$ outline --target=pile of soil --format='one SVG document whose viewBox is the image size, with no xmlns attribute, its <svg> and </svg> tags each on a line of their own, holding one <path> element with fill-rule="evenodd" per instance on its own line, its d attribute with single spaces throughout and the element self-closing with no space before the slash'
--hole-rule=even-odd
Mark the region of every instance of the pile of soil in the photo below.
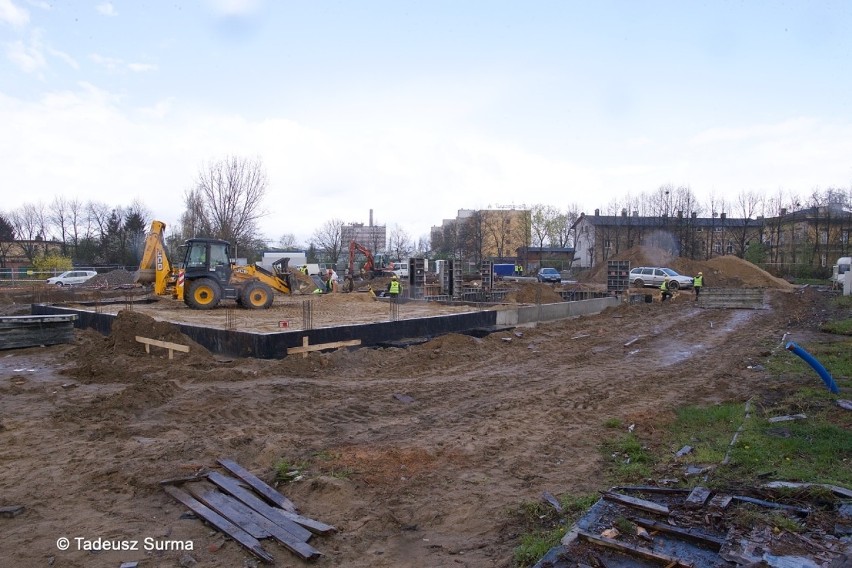
<svg viewBox="0 0 852 568">
<path fill-rule="evenodd" d="M 518 289 L 506 294 L 505 299 L 506 303 L 541 303 L 546 304 L 563 302 L 562 297 L 556 292 L 552 286 L 541 283 L 520 283 Z"/>
<path fill-rule="evenodd" d="M 147 315 L 132 311 L 121 310 L 113 322 L 110 336 L 103 336 L 92 330 L 78 331 L 76 347 L 66 355 L 74 361 L 74 366 L 63 372 L 85 382 L 111 382 L 115 380 L 116 362 L 120 360 L 126 363 L 131 374 L 140 379 L 158 371 L 167 371 L 173 362 L 198 368 L 208 367 L 214 360 L 213 355 L 205 348 L 183 334 L 175 324 L 163 321 L 158 321 Z M 169 362 L 167 349 L 154 346 L 150 347 L 150 353 L 146 353 L 145 345 L 135 340 L 137 336 L 172 343 L 189 346 L 189 352 L 172 351 L 173 360 Z M 145 358 L 151 364 L 131 363 L 127 359 Z"/>
<path fill-rule="evenodd" d="M 741 258 L 731 255 L 715 257 L 705 261 L 673 256 L 669 251 L 653 247 L 639 246 L 623 251 L 610 260 L 629 261 L 631 268 L 642 266 L 656 266 L 669 267 L 682 274 L 692 276 L 703 271 L 705 287 L 728 288 L 769 288 L 785 290 L 791 290 L 796 287 L 784 280 L 773 276 L 757 266 Z M 580 277 L 584 282 L 607 283 L 607 263 L 601 263 Z"/>
<path fill-rule="evenodd" d="M 106 288 L 135 285 L 135 273 L 122 269 L 117 269 L 105 273 L 101 273 L 92 278 L 85 283 L 86 287 Z"/>
</svg>

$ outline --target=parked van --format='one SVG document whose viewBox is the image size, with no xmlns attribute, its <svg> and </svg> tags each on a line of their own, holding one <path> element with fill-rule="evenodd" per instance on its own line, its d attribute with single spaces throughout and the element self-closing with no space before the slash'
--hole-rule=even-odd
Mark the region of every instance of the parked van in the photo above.
<svg viewBox="0 0 852 568">
<path fill-rule="evenodd" d="M 833 271 L 831 279 L 832 281 L 833 287 L 843 289 L 845 280 L 849 278 L 852 273 L 852 257 L 841 257 L 833 267 Z"/>
<path fill-rule="evenodd" d="M 400 278 L 408 278 L 409 274 L 409 267 L 408 262 L 392 262 L 390 270 L 393 272 Z"/>
</svg>

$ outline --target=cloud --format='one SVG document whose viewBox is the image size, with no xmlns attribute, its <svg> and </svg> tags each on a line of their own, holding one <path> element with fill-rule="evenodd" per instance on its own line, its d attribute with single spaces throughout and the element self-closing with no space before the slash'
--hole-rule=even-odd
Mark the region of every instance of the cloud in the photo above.
<svg viewBox="0 0 852 568">
<path fill-rule="evenodd" d="M 47 54 L 61 60 L 74 69 L 78 69 L 79 65 L 74 58 L 64 52 L 55 49 L 43 42 L 41 30 L 35 29 L 30 35 L 27 42 L 20 40 L 6 44 L 6 54 L 9 60 L 24 72 L 29 73 L 36 73 L 48 67 Z"/>
<path fill-rule="evenodd" d="M 159 70 L 157 64 L 137 63 L 129 63 L 127 66 L 129 70 L 136 72 L 146 72 Z"/>
<path fill-rule="evenodd" d="M 42 48 L 38 43 L 33 43 L 27 44 L 19 40 L 14 42 L 7 44 L 6 54 L 9 60 L 24 72 L 29 73 L 35 73 L 45 68 L 47 64 Z"/>
<path fill-rule="evenodd" d="M 256 14 L 260 9 L 262 4 L 262 0 L 209 0 L 206 2 L 215 15 L 228 17 L 239 16 L 250 16 Z"/>
<path fill-rule="evenodd" d="M 89 55 L 90 60 L 110 71 L 122 71 L 143 72 L 155 71 L 159 68 L 156 64 L 140 63 L 128 63 L 119 58 L 108 57 L 95 53 Z"/>
<path fill-rule="evenodd" d="M 23 27 L 29 23 L 29 12 L 23 8 L 19 7 L 11 0 L 0 0 L 0 22 L 6 23 L 14 27 Z"/>
<path fill-rule="evenodd" d="M 118 15 L 118 14 L 111 2 L 103 2 L 96 7 L 96 10 L 101 14 L 108 17 L 114 17 Z"/>
</svg>

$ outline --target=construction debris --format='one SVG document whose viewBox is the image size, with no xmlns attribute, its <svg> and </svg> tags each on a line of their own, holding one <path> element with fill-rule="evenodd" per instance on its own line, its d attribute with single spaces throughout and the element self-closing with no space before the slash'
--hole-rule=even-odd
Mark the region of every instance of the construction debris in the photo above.
<svg viewBox="0 0 852 568">
<path fill-rule="evenodd" d="M 335 527 L 298 514 L 296 507 L 291 501 L 253 474 L 232 460 L 219 458 L 218 463 L 237 477 L 231 477 L 212 471 L 202 476 L 194 476 L 190 478 L 174 478 L 160 482 L 167 493 L 185 505 L 196 515 L 237 542 L 263 562 L 274 563 L 274 557 L 261 546 L 260 539 L 272 538 L 302 560 L 316 560 L 322 553 L 307 543 L 314 534 L 325 535 L 336 532 Z"/>
<path fill-rule="evenodd" d="M 560 546 L 554 547 L 536 564 L 536 568 L 564 568 L 580 566 L 605 566 L 609 568 L 630 568 L 659 566 L 692 568 L 715 566 L 825 567 L 834 562 L 842 563 L 852 548 L 848 519 L 841 514 L 842 508 L 850 506 L 842 501 L 837 507 L 814 495 L 812 504 L 799 494 L 795 503 L 778 501 L 767 489 L 783 489 L 789 501 L 789 488 L 806 488 L 812 485 L 777 482 L 748 492 L 768 497 L 764 499 L 748 495 L 728 495 L 714 492 L 707 488 L 666 488 L 651 486 L 615 487 L 605 493 L 567 532 Z M 627 522 L 638 527 L 630 532 L 619 531 Z M 789 520 L 781 525 L 774 515 L 786 516 Z M 837 487 L 839 496 L 850 490 Z M 778 526 L 797 526 L 801 529 L 783 529 Z M 760 518 L 777 520 L 759 523 Z M 820 508 L 820 515 L 810 515 Z M 649 511 L 657 518 L 647 517 Z"/>
</svg>

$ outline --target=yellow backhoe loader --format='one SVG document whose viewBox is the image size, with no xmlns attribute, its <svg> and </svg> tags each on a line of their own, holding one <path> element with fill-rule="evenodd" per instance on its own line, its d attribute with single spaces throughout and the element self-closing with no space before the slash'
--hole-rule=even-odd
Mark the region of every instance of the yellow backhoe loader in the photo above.
<svg viewBox="0 0 852 568">
<path fill-rule="evenodd" d="M 195 309 L 213 309 L 224 299 L 233 299 L 240 306 L 252 309 L 265 309 L 272 305 L 275 291 L 287 294 L 292 293 L 291 276 L 287 269 L 288 258 L 283 258 L 273 264 L 274 273 L 255 265 L 236 265 L 230 261 L 230 243 L 219 239 L 195 238 L 187 240 L 183 246 L 183 261 L 177 265 L 171 264 L 166 250 L 164 238 L 165 223 L 153 220 L 135 281 L 145 284 L 153 284 L 154 293 L 158 295 L 171 295 Z"/>
</svg>

